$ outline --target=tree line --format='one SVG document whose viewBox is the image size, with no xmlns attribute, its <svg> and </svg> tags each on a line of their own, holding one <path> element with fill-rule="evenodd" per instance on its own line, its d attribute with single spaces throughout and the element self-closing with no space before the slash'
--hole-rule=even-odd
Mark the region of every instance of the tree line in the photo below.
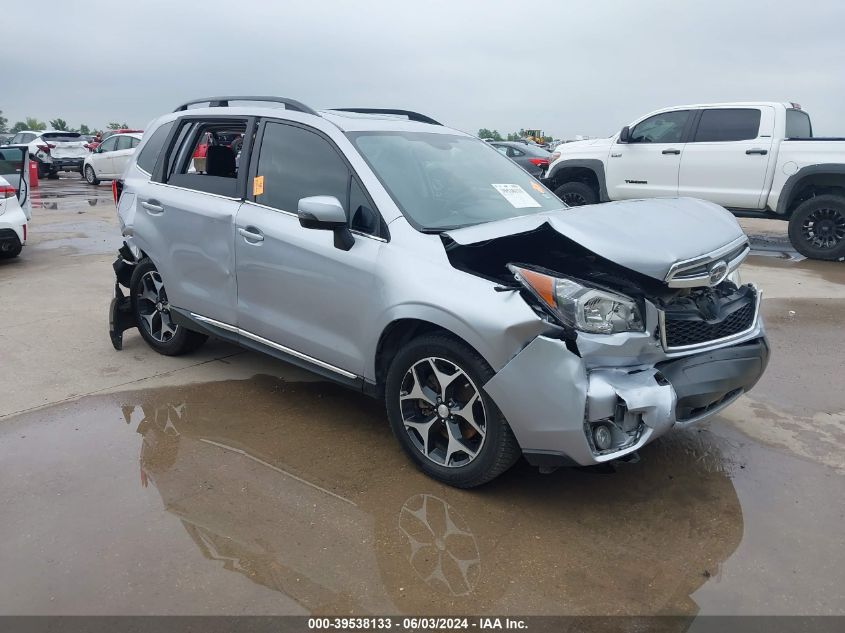
<svg viewBox="0 0 845 633">
<path fill-rule="evenodd" d="M 62 118 L 58 117 L 45 123 L 34 117 L 27 117 L 22 121 L 18 121 L 9 128 L 9 123 L 7 118 L 3 116 L 2 110 L 0 110 L 0 133 L 16 133 L 25 130 L 41 131 L 49 128 L 56 130 L 74 132 L 78 132 L 85 135 L 91 135 L 104 132 L 104 130 L 96 129 L 92 128 L 85 124 L 81 124 L 77 127 L 72 127 Z M 130 127 L 126 122 L 121 123 L 117 121 L 107 123 L 106 130 L 126 129 Z"/>
</svg>

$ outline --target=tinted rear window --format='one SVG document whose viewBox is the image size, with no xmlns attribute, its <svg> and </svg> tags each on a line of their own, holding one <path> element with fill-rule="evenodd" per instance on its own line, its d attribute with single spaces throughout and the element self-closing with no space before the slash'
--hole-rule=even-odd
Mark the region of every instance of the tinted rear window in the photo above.
<svg viewBox="0 0 845 633">
<path fill-rule="evenodd" d="M 49 141 L 62 142 L 74 141 L 78 141 L 83 140 L 79 133 L 66 132 L 58 133 L 48 133 L 50 132 L 42 134 L 42 139 Z"/>
<path fill-rule="evenodd" d="M 138 157 L 137 162 L 138 167 L 150 174 L 152 174 L 163 145 L 169 134 L 175 122 L 170 122 L 162 125 L 153 133 L 151 137 L 142 149 Z"/>
<path fill-rule="evenodd" d="M 702 114 L 694 140 L 696 142 L 721 142 L 747 140 L 757 138 L 761 116 L 760 109 L 705 109 Z"/>
<path fill-rule="evenodd" d="M 805 112 L 800 110 L 788 109 L 786 112 L 786 127 L 785 138 L 812 138 L 812 129 L 809 115 Z"/>
</svg>

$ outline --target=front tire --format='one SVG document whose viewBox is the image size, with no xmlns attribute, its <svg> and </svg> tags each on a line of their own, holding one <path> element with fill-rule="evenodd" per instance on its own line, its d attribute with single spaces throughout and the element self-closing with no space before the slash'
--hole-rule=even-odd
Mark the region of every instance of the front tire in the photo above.
<svg viewBox="0 0 845 633">
<path fill-rule="evenodd" d="M 84 177 L 87 183 L 91 185 L 99 185 L 100 181 L 97 177 L 93 166 L 89 164 L 84 166 L 83 173 Z"/>
<path fill-rule="evenodd" d="M 563 183 L 563 184 L 556 188 L 554 192 L 557 197 L 571 207 L 595 204 L 598 200 L 598 196 L 592 187 L 582 182 L 574 181 Z"/>
<path fill-rule="evenodd" d="M 392 431 L 402 447 L 417 467 L 433 478 L 458 488 L 470 488 L 484 484 L 508 470 L 518 460 L 521 450 L 504 416 L 481 387 L 494 375 L 493 370 L 477 352 L 462 342 L 448 335 L 434 334 L 423 336 L 406 345 L 394 358 L 388 371 L 385 389 L 386 408 Z"/>
<path fill-rule="evenodd" d="M 814 197 L 797 206 L 790 219 L 788 229 L 790 241 L 797 251 L 808 258 L 824 260 L 842 260 L 845 256 L 845 197 L 826 194 Z"/>
<path fill-rule="evenodd" d="M 144 258 L 135 268 L 130 281 L 131 307 L 138 329 L 144 339 L 153 349 L 161 354 L 172 356 L 182 355 L 197 349 L 207 340 L 207 336 L 187 329 L 182 325 L 177 325 L 173 322 L 163 280 L 150 259 Z"/>
</svg>

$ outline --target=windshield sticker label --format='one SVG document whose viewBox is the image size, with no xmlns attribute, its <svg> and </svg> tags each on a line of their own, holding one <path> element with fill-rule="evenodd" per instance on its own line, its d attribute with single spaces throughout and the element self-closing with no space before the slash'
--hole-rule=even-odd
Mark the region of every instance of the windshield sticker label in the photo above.
<svg viewBox="0 0 845 633">
<path fill-rule="evenodd" d="M 513 207 L 517 209 L 535 207 L 541 207 L 541 205 L 520 186 L 516 184 L 491 184 Z"/>
<path fill-rule="evenodd" d="M 257 197 L 258 196 L 263 194 L 264 190 L 264 175 L 254 177 L 253 186 L 253 196 Z"/>
</svg>

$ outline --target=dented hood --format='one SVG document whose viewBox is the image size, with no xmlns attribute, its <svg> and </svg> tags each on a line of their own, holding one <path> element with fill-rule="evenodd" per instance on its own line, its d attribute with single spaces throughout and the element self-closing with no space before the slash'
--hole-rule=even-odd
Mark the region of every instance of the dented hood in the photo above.
<svg viewBox="0 0 845 633">
<path fill-rule="evenodd" d="M 689 198 L 659 198 L 655 199 L 624 201 L 570 208 L 507 219 L 449 231 L 444 233 L 461 246 L 532 231 L 547 223 L 554 230 L 603 258 L 640 273 L 659 280 L 664 280 L 673 264 L 708 254 L 744 236 L 742 229 L 731 213 L 718 205 L 702 200 Z"/>
</svg>

